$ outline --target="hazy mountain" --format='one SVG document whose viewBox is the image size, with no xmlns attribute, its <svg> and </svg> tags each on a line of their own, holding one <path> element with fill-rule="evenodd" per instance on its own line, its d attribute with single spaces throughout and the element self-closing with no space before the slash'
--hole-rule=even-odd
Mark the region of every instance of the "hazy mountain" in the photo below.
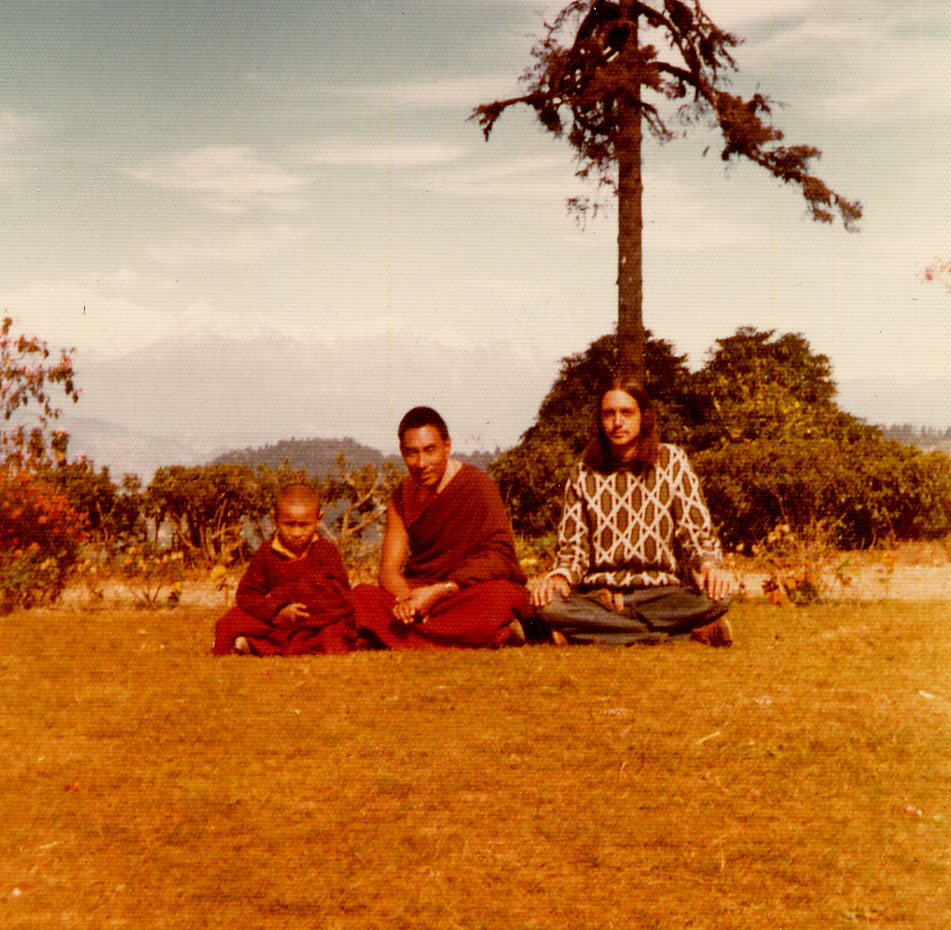
<svg viewBox="0 0 951 930">
<path fill-rule="evenodd" d="M 405 334 L 309 344 L 280 336 L 252 341 L 216 336 L 172 338 L 118 357 L 78 357 L 75 368 L 83 397 L 65 411 L 61 424 L 73 434 L 72 451 L 85 453 L 100 465 L 108 465 L 115 474 L 133 470 L 148 480 L 157 465 L 205 462 L 228 450 L 252 448 L 297 437 L 353 437 L 357 442 L 385 454 L 397 453 L 396 427 L 405 410 L 419 403 L 436 407 L 448 421 L 455 448 L 461 453 L 508 448 L 532 422 L 558 366 L 539 358 L 523 358 L 504 345 L 472 350 L 423 340 Z"/>
<path fill-rule="evenodd" d="M 285 440 L 255 448 L 247 447 L 240 450 L 230 450 L 214 458 L 212 464 L 226 463 L 243 464 L 253 467 L 264 465 L 277 470 L 286 460 L 292 468 L 306 470 L 309 474 L 323 477 L 329 473 L 335 473 L 338 456 L 343 452 L 348 469 L 359 469 L 366 465 L 382 466 L 385 458 L 381 452 L 363 445 L 350 438 L 338 439 L 304 439 Z"/>
<path fill-rule="evenodd" d="M 114 480 L 127 473 L 138 474 L 147 484 L 156 468 L 162 465 L 175 464 L 187 465 L 200 464 L 206 457 L 203 453 L 176 439 L 134 430 L 120 424 L 69 414 L 56 424 L 67 429 L 70 437 L 68 451 L 71 459 L 82 455 L 91 460 L 97 466 L 108 466 Z"/>
<path fill-rule="evenodd" d="M 437 407 L 449 424 L 457 453 L 510 448 L 531 423 L 558 370 L 556 363 L 537 357 L 524 358 L 500 343 L 490 350 L 454 347 L 401 334 L 314 344 L 278 336 L 254 341 L 215 336 L 172 338 L 119 357 L 78 357 L 76 378 L 83 391 L 79 404 L 68 406 L 60 423 L 71 433 L 71 452 L 84 453 L 99 465 L 109 465 L 115 475 L 135 471 L 147 481 L 158 465 L 206 463 L 228 450 L 252 449 L 299 437 L 346 437 L 385 456 L 397 453 L 396 426 L 405 409 L 420 403 Z M 838 399 L 842 408 L 876 425 L 907 424 L 944 428 L 951 425 L 951 380 L 899 384 L 882 378 L 841 382 Z"/>
<path fill-rule="evenodd" d="M 254 467 L 265 465 L 273 469 L 279 468 L 286 460 L 292 468 L 306 470 L 310 475 L 322 476 L 337 473 L 337 458 L 343 452 L 348 469 L 358 469 L 366 465 L 373 465 L 378 468 L 387 461 L 401 468 L 403 464 L 401 457 L 396 454 L 385 456 L 377 450 L 363 445 L 350 438 L 338 439 L 294 439 L 266 445 L 262 447 L 228 451 L 214 458 L 211 464 L 226 463 L 244 464 Z M 456 458 L 484 469 L 497 457 L 501 450 L 497 448 L 491 452 L 481 451 L 470 453 L 452 453 Z"/>
</svg>

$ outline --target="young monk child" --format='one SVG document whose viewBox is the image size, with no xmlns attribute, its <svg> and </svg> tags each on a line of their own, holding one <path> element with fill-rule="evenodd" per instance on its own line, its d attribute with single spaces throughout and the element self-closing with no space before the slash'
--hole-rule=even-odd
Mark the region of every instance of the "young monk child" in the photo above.
<svg viewBox="0 0 951 930">
<path fill-rule="evenodd" d="M 298 483 L 285 486 L 278 495 L 274 515 L 276 534 L 256 551 L 237 588 L 236 605 L 217 621 L 212 653 L 216 655 L 239 653 L 261 655 L 341 654 L 348 652 L 356 640 L 347 574 L 337 549 L 317 532 L 322 514 L 318 495 L 310 485 Z"/>
</svg>

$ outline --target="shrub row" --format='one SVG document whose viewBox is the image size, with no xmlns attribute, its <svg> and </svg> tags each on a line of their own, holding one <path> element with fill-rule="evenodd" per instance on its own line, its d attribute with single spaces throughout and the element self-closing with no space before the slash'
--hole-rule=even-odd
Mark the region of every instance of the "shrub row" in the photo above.
<svg viewBox="0 0 951 930">
<path fill-rule="evenodd" d="M 951 460 L 941 452 L 926 453 L 891 441 L 870 438 L 847 444 L 831 439 L 788 441 L 756 440 L 702 451 L 694 456 L 694 463 L 725 546 L 761 542 L 779 522 L 800 529 L 822 521 L 833 530 L 835 544 L 843 548 L 864 548 L 884 540 L 931 538 L 951 532 Z"/>
</svg>

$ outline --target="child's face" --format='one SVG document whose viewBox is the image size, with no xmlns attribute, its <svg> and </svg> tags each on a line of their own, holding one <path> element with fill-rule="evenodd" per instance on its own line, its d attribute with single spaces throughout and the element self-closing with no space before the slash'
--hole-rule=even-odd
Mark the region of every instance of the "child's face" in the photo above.
<svg viewBox="0 0 951 930">
<path fill-rule="evenodd" d="M 320 512 L 314 505 L 304 501 L 289 500 L 280 504 L 275 513 L 277 534 L 281 544 L 296 555 L 300 555 L 307 547 L 316 533 L 320 518 Z"/>
</svg>

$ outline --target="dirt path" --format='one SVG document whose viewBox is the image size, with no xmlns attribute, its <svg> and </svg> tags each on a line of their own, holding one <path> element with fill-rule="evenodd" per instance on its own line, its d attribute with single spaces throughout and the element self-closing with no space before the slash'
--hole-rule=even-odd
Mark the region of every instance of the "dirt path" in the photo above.
<svg viewBox="0 0 951 930">
<path fill-rule="evenodd" d="M 915 601 L 951 600 L 951 562 L 938 565 L 898 565 L 890 572 L 881 567 L 858 566 L 849 572 L 847 585 L 827 580 L 828 589 L 824 596 L 827 599 L 847 599 L 868 600 L 889 599 Z M 738 569 L 737 574 L 743 585 L 746 595 L 752 597 L 762 596 L 764 581 L 770 576 L 766 572 Z"/>
<path fill-rule="evenodd" d="M 868 600 L 888 599 L 914 601 L 951 600 L 951 538 L 942 540 L 902 543 L 887 549 L 832 553 L 824 559 L 820 585 L 825 598 Z M 763 582 L 770 576 L 763 566 L 731 555 L 727 561 L 732 565 L 748 596 L 754 597 L 763 595 Z"/>
<path fill-rule="evenodd" d="M 914 601 L 951 600 L 951 540 L 937 542 L 907 543 L 890 550 L 843 552 L 828 560 L 821 576 L 823 598 L 830 600 L 846 599 L 867 600 L 888 599 Z M 102 586 L 103 597 L 95 602 L 89 590 L 79 583 L 66 590 L 59 606 L 78 608 L 93 606 L 104 608 L 130 606 L 134 599 L 134 588 L 112 581 Z M 231 604 L 240 569 L 231 573 L 230 584 L 226 590 L 219 589 L 205 576 L 186 580 L 181 593 L 181 604 L 195 606 L 220 606 L 223 611 Z M 770 574 L 750 561 L 731 556 L 728 560 L 747 598 L 763 597 L 763 583 Z M 841 580 L 835 580 L 837 568 Z"/>
</svg>

